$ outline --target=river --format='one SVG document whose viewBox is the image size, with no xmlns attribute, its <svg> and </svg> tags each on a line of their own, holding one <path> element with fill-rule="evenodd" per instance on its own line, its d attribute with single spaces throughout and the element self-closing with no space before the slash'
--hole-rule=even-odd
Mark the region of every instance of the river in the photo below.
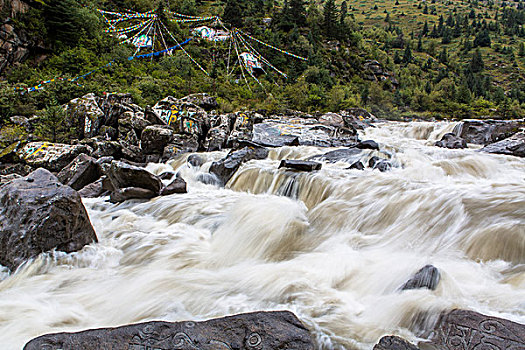
<svg viewBox="0 0 525 350">
<path fill-rule="evenodd" d="M 453 129 L 454 123 L 384 123 L 362 132 L 361 139 L 373 139 L 381 145 L 381 153 L 390 155 L 395 166 L 391 172 L 348 170 L 345 163 L 326 164 L 316 173 L 294 173 L 278 168 L 279 159 L 305 159 L 328 150 L 314 147 L 285 147 L 272 150 L 268 159 L 250 161 L 239 170 L 224 189 L 197 181 L 213 161 L 225 157 L 226 151 L 203 154 L 207 161 L 201 168 L 189 167 L 185 156 L 167 164 L 150 164 L 147 169 L 157 174 L 176 168 L 188 183 L 188 194 L 162 197 L 146 202 L 129 201 L 117 206 L 98 198 L 83 200 L 100 241 L 72 254 L 45 254 L 12 275 L 0 270 L 0 343 L 3 350 L 18 350 L 33 337 L 47 333 L 115 326 L 151 320 L 203 320 L 230 314 L 263 310 L 289 310 L 295 313 L 311 331 L 318 349 L 371 349 L 381 336 L 394 333 L 416 342 L 424 329 L 430 329 L 441 311 L 453 308 L 462 308 L 525 323 L 525 159 L 481 153 L 474 146 L 464 150 L 443 149 L 432 146 L 444 133 Z M 440 270 L 441 280 L 436 290 L 399 290 L 418 269 L 431 263 Z M 368 151 L 369 158 L 378 151 Z"/>
</svg>

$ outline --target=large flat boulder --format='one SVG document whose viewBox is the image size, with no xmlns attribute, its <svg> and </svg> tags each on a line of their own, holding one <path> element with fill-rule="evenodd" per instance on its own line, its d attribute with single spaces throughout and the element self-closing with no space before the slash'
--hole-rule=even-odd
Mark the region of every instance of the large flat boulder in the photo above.
<svg viewBox="0 0 525 350">
<path fill-rule="evenodd" d="M 140 188 L 152 191 L 155 195 L 159 194 L 162 187 L 162 182 L 158 177 L 142 168 L 119 161 L 113 161 L 110 166 L 106 174 L 111 182 L 115 189 L 136 188 Z"/>
<path fill-rule="evenodd" d="M 501 349 L 512 350 L 525 349 L 525 325 L 520 324 L 507 320 L 480 314 L 472 311 L 462 310 L 454 310 L 442 315 L 435 328 L 430 342 L 426 343 L 420 343 L 419 346 L 425 349 L 454 350 L 458 349 L 467 350 Z"/>
<path fill-rule="evenodd" d="M 443 148 L 454 149 L 462 149 L 467 148 L 467 144 L 465 140 L 457 136 L 453 133 L 446 133 L 442 138 L 441 140 L 436 142 L 435 146 Z"/>
<path fill-rule="evenodd" d="M 62 333 L 46 335 L 32 340 L 24 346 L 24 350 L 58 349 L 67 350 L 99 350 L 103 349 L 122 350 L 170 350 L 174 349 L 187 350 L 229 350 L 233 349 L 242 350 L 260 350 L 264 349 L 273 350 L 281 349 L 296 350 L 313 350 L 314 346 L 309 332 L 293 313 L 285 311 L 278 312 L 260 312 L 237 315 L 201 322 L 179 322 L 175 323 L 161 322 L 151 322 L 115 328 L 93 330 L 77 333 Z"/>
<path fill-rule="evenodd" d="M 489 153 L 502 154 L 515 156 L 520 157 L 525 157 L 525 133 L 521 132 L 516 134 L 511 137 L 495 143 L 485 146 L 481 151 Z"/>
<path fill-rule="evenodd" d="M 486 145 L 492 143 L 505 139 L 520 131 L 520 129 L 525 128 L 525 121 L 521 120 L 512 120 L 508 121 L 502 120 L 466 120 L 459 124 L 455 131 L 456 135 L 466 140 L 467 143 Z"/>
<path fill-rule="evenodd" d="M 91 154 L 92 150 L 89 146 L 81 144 L 71 145 L 57 143 L 41 142 L 32 142 L 25 145 L 17 155 L 28 165 L 35 168 L 41 167 L 51 171 L 59 172 L 76 158 L 80 153 Z"/>
<path fill-rule="evenodd" d="M 173 137 L 173 131 L 169 127 L 155 126 L 148 126 L 142 131 L 141 140 L 141 147 L 146 154 L 163 153 L 165 147 L 172 141 Z"/>
<path fill-rule="evenodd" d="M 0 188 L 0 264 L 4 265 L 13 270 L 25 261 L 35 257 L 41 253 L 55 249 L 69 253 L 80 250 L 86 245 L 97 241 L 97 238 L 79 194 L 69 186 L 62 185 L 56 177 L 45 169 L 38 169 L 25 177 L 13 180 Z"/>
</svg>

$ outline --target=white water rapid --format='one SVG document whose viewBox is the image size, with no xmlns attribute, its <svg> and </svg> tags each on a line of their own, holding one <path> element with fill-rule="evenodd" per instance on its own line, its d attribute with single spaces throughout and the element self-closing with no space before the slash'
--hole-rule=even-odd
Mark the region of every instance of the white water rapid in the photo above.
<svg viewBox="0 0 525 350">
<path fill-rule="evenodd" d="M 318 349 L 371 349 L 381 336 L 394 333 L 416 342 L 423 329 L 431 328 L 439 312 L 453 308 L 462 308 L 525 323 L 525 159 L 481 153 L 474 146 L 465 150 L 451 150 L 434 147 L 433 143 L 455 126 L 447 123 L 386 123 L 362 132 L 361 139 L 372 139 L 380 143 L 382 152 L 391 154 L 394 167 L 390 172 L 346 170 L 348 163 L 325 164 L 318 173 L 294 173 L 277 169 L 280 159 L 305 159 L 329 150 L 312 147 L 288 147 L 272 150 L 269 159 L 245 163 L 224 189 L 196 181 L 200 174 L 206 173 L 212 161 L 224 157 L 225 152 L 204 154 L 208 162 L 199 169 L 188 167 L 185 157 L 167 164 L 150 165 L 148 169 L 157 174 L 175 168 L 187 180 L 189 193 L 158 198 L 148 202 L 131 201 L 118 205 L 107 203 L 104 198 L 84 200 L 100 241 L 72 254 L 59 253 L 43 255 L 14 274 L 0 273 L 0 350 L 19 350 L 32 338 L 46 333 L 114 326 L 151 320 L 204 320 L 230 314 L 263 310 L 289 310 L 295 313 L 312 332 Z M 414 273 L 427 264 L 432 264 L 440 270 L 441 280 L 436 290 L 398 290 Z"/>
</svg>

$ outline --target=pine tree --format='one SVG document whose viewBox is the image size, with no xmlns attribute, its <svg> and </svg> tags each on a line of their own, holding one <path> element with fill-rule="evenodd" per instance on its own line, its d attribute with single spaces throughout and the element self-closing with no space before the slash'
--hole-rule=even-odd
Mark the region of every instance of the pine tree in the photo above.
<svg viewBox="0 0 525 350">
<path fill-rule="evenodd" d="M 323 16 L 324 18 L 323 23 L 323 27 L 325 34 L 328 38 L 335 38 L 337 35 L 337 9 L 335 4 L 335 0 L 328 0 L 325 2 Z"/>
<path fill-rule="evenodd" d="M 525 57 L 525 46 L 524 42 L 521 42 L 519 45 L 519 50 L 518 55 L 521 57 Z"/>
<path fill-rule="evenodd" d="M 417 49 L 418 52 L 423 52 L 422 37 L 420 36 L 418 40 Z"/>
<path fill-rule="evenodd" d="M 289 11 L 291 19 L 292 19 L 297 26 L 304 26 L 306 23 L 306 14 L 305 1 L 303 0 L 290 0 L 289 3 Z"/>
<path fill-rule="evenodd" d="M 445 47 L 443 47 L 443 49 L 440 54 L 439 57 L 440 62 L 444 63 L 442 64 L 447 64 L 448 62 L 448 55 L 447 51 Z"/>
<path fill-rule="evenodd" d="M 477 48 L 474 53 L 470 62 L 470 68 L 473 73 L 479 73 L 483 71 L 484 69 L 484 64 L 481 52 L 479 48 Z"/>
<path fill-rule="evenodd" d="M 405 49 L 403 57 L 403 62 L 407 64 L 411 62 L 413 58 L 412 53 L 412 51 L 409 44 L 407 44 L 405 48 Z"/>
<path fill-rule="evenodd" d="M 428 23 L 429 22 L 425 21 L 424 26 L 422 30 L 421 36 L 426 36 L 428 33 L 429 32 Z"/>
<path fill-rule="evenodd" d="M 490 35 L 488 29 L 483 29 L 475 38 L 474 43 L 474 47 L 490 47 L 491 45 L 491 40 Z"/>
<path fill-rule="evenodd" d="M 243 23 L 243 18 L 245 14 L 241 6 L 240 1 L 234 0 L 227 0 L 226 5 L 224 10 L 223 19 L 228 23 L 235 27 L 240 27 Z"/>
</svg>

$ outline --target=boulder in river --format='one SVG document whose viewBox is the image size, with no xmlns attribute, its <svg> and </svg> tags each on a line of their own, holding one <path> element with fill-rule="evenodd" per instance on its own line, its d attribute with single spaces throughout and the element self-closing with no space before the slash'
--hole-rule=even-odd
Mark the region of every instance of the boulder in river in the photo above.
<svg viewBox="0 0 525 350">
<path fill-rule="evenodd" d="M 429 343 L 419 343 L 420 348 L 438 350 L 449 350 L 464 349 L 468 350 L 487 349 L 504 349 L 512 350 L 525 349 L 525 325 L 516 323 L 508 320 L 484 315 L 476 312 L 464 310 L 453 310 L 453 311 L 443 314 L 436 325 Z"/>
<path fill-rule="evenodd" d="M 162 189 L 160 195 L 165 196 L 175 194 L 180 194 L 187 193 L 187 184 L 185 180 L 181 177 L 177 176 L 170 184 Z"/>
<path fill-rule="evenodd" d="M 456 127 L 455 133 L 460 137 L 464 139 L 469 143 L 485 145 L 499 141 L 509 137 L 518 132 L 525 127 L 525 121 L 521 120 L 465 120 Z"/>
<path fill-rule="evenodd" d="M 520 157 L 525 157 L 525 133 L 521 132 L 516 134 L 511 137 L 495 143 L 486 146 L 480 151 L 491 153 L 510 155 Z"/>
<path fill-rule="evenodd" d="M 380 158 L 376 156 L 375 156 L 369 159 L 369 167 L 373 169 L 377 169 L 382 172 L 385 172 L 391 170 L 392 166 L 392 164 L 386 160 Z"/>
<path fill-rule="evenodd" d="M 212 164 L 209 170 L 210 173 L 215 175 L 221 182 L 224 186 L 227 183 L 244 162 L 255 159 L 264 159 L 268 156 L 269 152 L 267 148 L 244 147 L 242 149 L 230 152 L 225 158 Z"/>
<path fill-rule="evenodd" d="M 467 144 L 465 140 L 457 136 L 453 133 L 446 133 L 442 138 L 441 140 L 436 142 L 435 146 L 443 148 L 454 149 L 462 149 L 467 148 Z"/>
<path fill-rule="evenodd" d="M 358 144 L 354 146 L 359 149 L 364 149 L 379 150 L 379 146 L 378 143 L 372 140 L 366 140 L 358 143 Z"/>
<path fill-rule="evenodd" d="M 158 194 L 148 189 L 137 187 L 128 187 L 126 188 L 119 188 L 114 191 L 110 195 L 110 202 L 114 203 L 118 203 L 123 202 L 127 200 L 134 199 L 150 199 L 156 197 Z"/>
<path fill-rule="evenodd" d="M 354 148 L 342 148 L 344 149 L 339 149 L 332 151 L 326 153 L 321 155 L 317 155 L 309 158 L 309 160 L 314 160 L 325 161 L 331 163 L 342 162 L 353 163 L 360 160 L 362 152 L 360 149 Z"/>
<path fill-rule="evenodd" d="M 419 350 L 419 348 L 410 343 L 404 339 L 396 336 L 386 336 L 380 339 L 379 343 L 374 346 L 373 350 Z"/>
<path fill-rule="evenodd" d="M 101 171 L 100 166 L 95 158 L 82 154 L 81 154 L 57 174 L 58 179 L 64 184 L 69 186 L 78 191 L 99 179 L 101 175 Z"/>
<path fill-rule="evenodd" d="M 102 196 L 106 191 L 103 187 L 103 179 L 101 178 L 96 181 L 87 185 L 80 190 L 78 192 L 82 198 L 96 198 Z"/>
<path fill-rule="evenodd" d="M 365 168 L 365 167 L 361 161 L 358 161 L 354 163 L 347 169 L 350 170 L 354 170 L 352 169 L 359 170 L 364 170 Z"/>
<path fill-rule="evenodd" d="M 159 194 L 162 187 L 162 182 L 158 177 L 142 168 L 119 161 L 113 161 L 107 173 L 107 175 L 115 189 L 123 189 L 136 187 L 145 189 L 150 191 L 157 195 Z"/>
<path fill-rule="evenodd" d="M 322 164 L 317 162 L 300 160 L 282 160 L 279 166 L 279 168 L 286 168 L 301 171 L 309 172 L 319 170 L 321 170 L 322 166 Z"/>
<path fill-rule="evenodd" d="M 431 265 L 426 265 L 421 269 L 410 279 L 401 287 L 401 290 L 419 289 L 426 288 L 432 290 L 436 289 L 441 277 L 438 269 Z"/>
<path fill-rule="evenodd" d="M 313 350 L 314 346 L 309 332 L 293 313 L 285 311 L 277 312 L 257 312 L 232 316 L 200 322 L 151 322 L 114 328 L 92 330 L 76 333 L 62 333 L 45 335 L 32 340 L 24 346 L 24 350 L 59 349 L 78 350 L 98 350 L 102 349 L 125 350 L 142 350 L 147 349 L 158 350 L 178 349 L 227 350 L 231 349 L 246 350 L 278 349 L 299 350 Z"/>
<path fill-rule="evenodd" d="M 79 194 L 69 186 L 62 185 L 56 177 L 45 169 L 38 169 L 25 177 L 14 180 L 0 188 L 0 264 L 4 265 L 13 270 L 25 261 L 35 257 L 41 253 L 55 249 L 69 253 L 80 250 L 86 245 L 97 241 L 97 238 Z"/>
</svg>

